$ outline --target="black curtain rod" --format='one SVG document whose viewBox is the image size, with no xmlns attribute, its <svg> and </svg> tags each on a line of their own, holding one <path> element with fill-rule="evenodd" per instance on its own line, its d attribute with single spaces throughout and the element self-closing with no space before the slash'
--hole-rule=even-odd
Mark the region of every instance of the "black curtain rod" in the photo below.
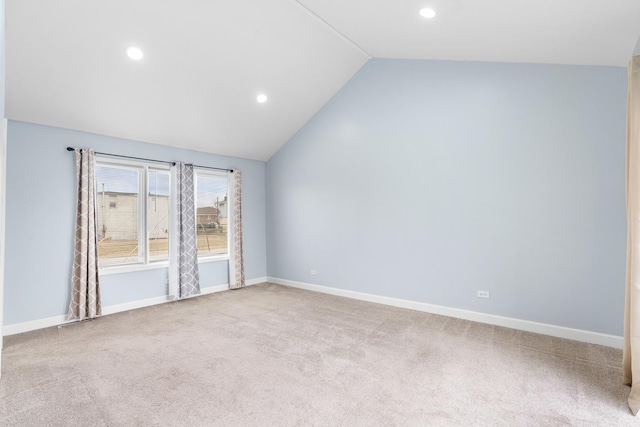
<svg viewBox="0 0 640 427">
<path fill-rule="evenodd" d="M 164 161 L 152 159 L 137 157 L 129 156 L 114 154 L 99 152 L 96 151 L 95 154 L 103 155 L 112 157 L 116 157 L 130 159 L 146 161 L 161 163 L 169 164 L 173 166 L 176 162 L 168 161 Z M 67 151 L 76 151 L 76 149 L 72 147 L 67 147 Z"/>
<path fill-rule="evenodd" d="M 230 172 L 233 172 L 233 169 L 220 168 L 214 167 L 197 165 L 193 164 L 187 163 L 187 165 L 190 165 L 196 168 L 200 168 L 218 170 Z"/>
<path fill-rule="evenodd" d="M 175 165 L 175 162 L 158 160 L 146 158 L 137 157 L 129 156 L 114 154 L 99 152 L 96 151 L 95 154 L 130 159 L 146 161 L 161 163 L 169 164 L 173 166 Z M 233 172 L 233 169 L 218 168 L 216 167 L 202 166 L 188 163 L 187 165 L 190 165 L 194 167 L 201 168 L 219 170 Z M 67 147 L 67 151 L 75 151 L 76 149 L 72 147 Z"/>
</svg>

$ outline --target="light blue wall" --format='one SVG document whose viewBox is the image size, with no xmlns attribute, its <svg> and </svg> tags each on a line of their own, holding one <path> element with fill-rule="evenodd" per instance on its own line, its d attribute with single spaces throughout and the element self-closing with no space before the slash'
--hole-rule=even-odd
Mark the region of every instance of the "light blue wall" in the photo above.
<svg viewBox="0 0 640 427">
<path fill-rule="evenodd" d="M 247 280 L 266 276 L 265 207 L 265 163 L 198 152 L 15 121 L 10 121 L 8 135 L 6 250 L 6 273 L 5 277 L 4 318 L 5 325 L 64 314 L 68 311 L 75 210 L 75 159 L 73 154 L 65 150 L 67 146 L 92 148 L 97 151 L 164 160 L 178 160 L 206 166 L 241 169 L 243 173 L 243 208 L 245 269 Z M 167 294 L 166 268 L 123 274 L 102 276 L 100 280 L 103 306 L 111 305 L 160 296 Z M 228 268 L 226 262 L 200 264 L 201 286 L 206 287 L 228 283 Z"/>
<path fill-rule="evenodd" d="M 6 25 L 5 4 L 6 4 L 5 0 L 0 0 L 0 120 L 5 118 L 4 110 L 5 111 L 4 105 L 5 103 L 5 71 L 6 67 L 5 58 L 5 31 Z"/>
<path fill-rule="evenodd" d="M 267 247 L 269 276 L 617 335 L 622 335 L 625 268 L 625 138 L 626 68 L 375 59 L 368 62 L 339 93 L 267 163 Z M 489 300 L 475 297 L 478 289 L 492 292 Z M 319 274 L 309 275 L 313 267 Z"/>
</svg>

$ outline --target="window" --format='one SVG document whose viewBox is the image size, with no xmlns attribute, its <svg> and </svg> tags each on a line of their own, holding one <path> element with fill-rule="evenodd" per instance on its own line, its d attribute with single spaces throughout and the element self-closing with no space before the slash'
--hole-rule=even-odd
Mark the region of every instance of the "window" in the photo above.
<svg viewBox="0 0 640 427">
<path fill-rule="evenodd" d="M 148 185 L 149 193 L 147 207 L 147 224 L 149 244 L 149 261 L 155 261 L 169 260 L 169 238 L 170 206 L 169 202 L 170 172 L 156 169 L 150 168 L 148 172 Z"/>
<path fill-rule="evenodd" d="M 228 187 L 226 174 L 197 170 L 196 175 L 196 211 L 197 245 L 198 254 L 199 258 L 226 255 L 228 251 Z"/>
<path fill-rule="evenodd" d="M 145 264 L 168 260 L 169 248 L 169 219 L 170 205 L 169 201 L 170 169 L 131 162 L 115 162 L 100 159 L 96 163 L 98 222 L 98 245 L 99 267 L 134 264 Z"/>
</svg>

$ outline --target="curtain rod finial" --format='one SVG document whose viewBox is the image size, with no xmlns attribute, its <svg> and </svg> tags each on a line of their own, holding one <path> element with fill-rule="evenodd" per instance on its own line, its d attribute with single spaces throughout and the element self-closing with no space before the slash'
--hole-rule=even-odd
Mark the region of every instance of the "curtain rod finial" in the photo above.
<svg viewBox="0 0 640 427">
<path fill-rule="evenodd" d="M 66 147 L 67 151 L 75 151 L 75 148 L 71 147 L 67 147 L 67 149 Z"/>
</svg>

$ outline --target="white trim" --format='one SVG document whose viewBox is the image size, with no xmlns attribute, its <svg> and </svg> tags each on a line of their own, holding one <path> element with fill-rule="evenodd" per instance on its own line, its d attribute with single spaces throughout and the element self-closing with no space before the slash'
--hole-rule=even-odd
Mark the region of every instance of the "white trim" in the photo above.
<svg viewBox="0 0 640 427">
<path fill-rule="evenodd" d="M 5 244 L 6 216 L 6 166 L 7 144 L 7 138 L 8 120 L 2 116 L 2 123 L 0 132 L 0 329 L 3 325 L 4 305 L 4 284 L 5 258 L 6 248 Z M 3 340 L 0 336 L 0 354 L 3 347 Z M 0 368 L 1 366 L 1 356 L 0 358 Z M 4 2 L 1 4 L 4 6 Z M 2 12 L 4 13 L 4 8 Z"/>
<path fill-rule="evenodd" d="M 230 235 L 230 223 L 229 214 L 230 208 L 229 175 L 230 171 L 218 170 L 213 170 L 206 167 L 199 167 L 194 165 L 194 185 L 195 197 L 194 197 L 196 204 L 195 208 L 196 220 L 196 229 L 197 227 L 197 214 L 198 206 L 197 202 L 198 196 L 198 184 L 199 176 L 211 178 L 225 178 L 227 183 L 226 196 L 227 218 L 227 252 L 223 254 L 205 255 L 198 255 L 198 263 L 204 263 L 222 261 L 229 261 Z"/>
<path fill-rule="evenodd" d="M 245 280 L 245 287 L 260 284 L 267 282 L 267 277 L 260 277 L 258 278 Z"/>
<path fill-rule="evenodd" d="M 148 264 L 140 264 L 142 263 L 135 264 L 117 265 L 101 267 L 99 270 L 99 275 L 102 276 L 127 273 L 141 271 L 152 270 L 156 269 L 169 268 L 169 261 L 152 261 Z M 198 264 L 202 264 L 216 262 L 228 261 L 228 255 L 221 255 L 219 256 L 214 256 L 206 258 L 198 258 Z"/>
<path fill-rule="evenodd" d="M 624 342 L 623 337 L 577 329 L 525 320 L 443 306 L 370 294 L 342 289 L 311 284 L 271 277 L 267 277 L 268 282 L 291 287 L 339 296 L 376 303 L 441 315 L 520 330 L 557 337 L 622 349 Z"/>
<path fill-rule="evenodd" d="M 3 336 L 7 336 L 55 326 L 58 326 L 75 322 L 67 320 L 67 315 L 59 315 L 46 318 L 3 326 L 2 331 Z M 168 295 L 135 301 L 109 306 L 103 307 L 102 310 L 103 315 L 108 315 L 130 310 L 161 304 L 173 301 Z M 201 295 L 204 295 L 229 290 L 229 284 L 223 284 L 201 288 Z M 267 277 L 260 277 L 255 279 L 247 280 L 246 286 L 256 285 L 267 281 Z M 200 296 L 195 295 L 189 298 Z"/>
<path fill-rule="evenodd" d="M 139 271 L 158 268 L 152 264 L 164 264 L 168 265 L 168 255 L 166 260 L 161 259 L 157 261 L 151 259 L 149 247 L 150 236 L 148 220 L 149 178 L 149 173 L 153 171 L 169 174 L 170 182 L 173 175 L 169 162 L 159 161 L 167 164 L 160 166 L 151 161 L 147 162 L 143 160 L 132 160 L 105 158 L 108 154 L 96 154 L 96 168 L 103 167 L 115 169 L 134 170 L 138 172 L 138 191 L 137 195 L 143 197 L 138 197 L 138 217 L 137 221 L 138 235 L 137 237 L 138 247 L 137 259 L 135 263 L 104 265 L 99 267 L 99 273 L 104 275 L 115 274 L 126 272 Z M 101 191 L 96 186 L 96 206 Z M 169 234 L 169 239 L 171 243 L 171 234 Z M 123 261 L 130 257 L 123 257 Z M 104 199 L 102 200 L 104 210 Z M 171 194 L 171 184 L 170 186 L 170 196 Z"/>
<path fill-rule="evenodd" d="M 198 264 L 209 263 L 213 262 L 228 261 L 229 257 L 228 252 L 227 254 L 221 255 L 212 256 L 204 257 L 199 257 L 198 260 Z"/>
<path fill-rule="evenodd" d="M 144 166 L 152 169 L 157 169 L 163 171 L 169 171 L 171 168 L 171 161 L 158 160 L 128 159 L 115 154 L 100 154 L 96 153 L 96 163 L 102 163 L 109 164 L 110 167 L 116 167 L 120 166 L 129 167 L 133 166 L 142 169 Z"/>
<path fill-rule="evenodd" d="M 178 295 L 178 263 L 179 241 L 178 218 L 178 172 L 177 174 L 178 163 L 174 163 L 170 170 L 170 191 L 169 195 L 170 199 L 169 226 L 169 261 L 167 282 L 169 295 Z"/>
<path fill-rule="evenodd" d="M 2 329 L 3 332 L 3 336 L 6 336 L 25 332 L 61 325 L 66 323 L 70 323 L 67 319 L 67 315 L 59 315 L 56 316 L 8 325 L 4 325 Z"/>
<path fill-rule="evenodd" d="M 99 268 L 99 276 L 103 276 L 141 271 L 157 269 L 165 268 L 169 268 L 169 261 L 157 261 L 146 264 L 139 263 L 135 264 L 118 265 L 108 266 Z"/>
</svg>

